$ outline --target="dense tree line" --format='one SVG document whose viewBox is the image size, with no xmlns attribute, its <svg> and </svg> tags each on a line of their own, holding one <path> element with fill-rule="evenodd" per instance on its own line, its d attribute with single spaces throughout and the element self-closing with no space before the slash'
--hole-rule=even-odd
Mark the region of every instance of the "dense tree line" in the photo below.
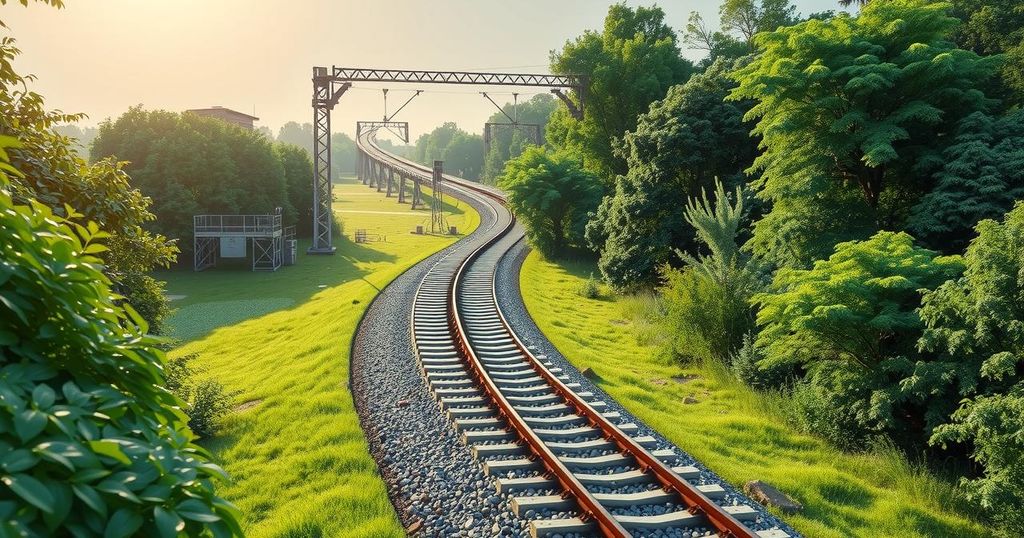
<svg viewBox="0 0 1024 538">
<path fill-rule="evenodd" d="M 506 103 L 502 108 L 503 112 L 495 112 L 487 121 L 491 123 L 510 123 L 509 117 L 516 118 L 522 124 L 534 124 L 539 126 L 540 141 L 534 139 L 534 127 L 498 127 L 493 130 L 489 148 L 485 156 L 482 181 L 493 184 L 501 173 L 506 162 L 510 159 L 518 156 L 531 144 L 545 145 L 544 133 L 550 116 L 558 108 L 558 102 L 553 96 L 546 94 L 537 94 L 527 101 L 516 106 L 512 103 Z"/>
<path fill-rule="evenodd" d="M 453 122 L 445 122 L 444 124 L 418 137 L 410 155 L 412 159 L 423 164 L 431 165 L 435 159 L 444 161 L 444 172 L 475 181 L 479 181 L 484 170 L 484 144 L 482 136 L 468 133 L 460 128 Z"/>
<path fill-rule="evenodd" d="M 553 71 L 590 74 L 586 116 L 576 122 L 560 107 L 547 127 L 547 147 L 509 160 L 500 179 L 536 247 L 549 256 L 567 255 L 572 240 L 593 250 L 604 279 L 616 289 L 655 288 L 663 301 L 671 354 L 682 360 L 720 360 L 752 387 L 786 392 L 797 425 L 846 449 L 859 450 L 884 437 L 913 456 L 966 462 L 963 492 L 1010 536 L 1024 532 L 1018 508 L 1024 501 L 1024 365 L 1020 345 L 1024 204 L 1024 115 L 1020 110 L 1024 15 L 1015 1 L 869 1 L 858 14 L 828 12 L 802 17 L 784 0 L 726 0 L 720 8 L 721 31 L 710 31 L 699 13 L 691 16 L 683 38 L 709 54 L 695 69 L 680 58 L 675 36 L 658 8 L 611 7 L 602 32 L 587 32 L 552 55 Z M 537 210 L 549 202 L 569 200 L 556 214 L 587 215 L 585 243 L 579 243 L 576 216 L 571 227 Z M 552 181 L 556 159 L 581 164 L 590 174 L 565 173 L 566 181 Z"/>
<path fill-rule="evenodd" d="M 307 153 L 287 145 L 276 146 L 259 133 L 195 114 L 145 110 L 135 106 L 117 119 L 103 123 L 92 147 L 93 160 L 113 157 L 125 161 L 124 171 L 130 176 L 132 185 L 153 200 L 152 211 L 157 217 L 150 225 L 151 229 L 173 239 L 182 239 L 181 249 L 190 254 L 193 214 L 266 214 L 281 206 L 286 225 L 298 225 L 298 231 L 307 233 L 310 225 L 312 167 Z"/>
</svg>

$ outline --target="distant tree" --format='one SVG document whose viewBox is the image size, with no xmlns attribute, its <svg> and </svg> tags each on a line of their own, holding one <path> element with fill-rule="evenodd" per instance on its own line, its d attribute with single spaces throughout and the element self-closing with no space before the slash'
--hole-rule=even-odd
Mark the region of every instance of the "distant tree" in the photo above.
<svg viewBox="0 0 1024 538">
<path fill-rule="evenodd" d="M 836 241 L 866 237 L 880 227 L 901 227 L 910 206 L 928 189 L 943 147 L 963 117 L 998 105 L 982 91 L 998 66 L 998 59 L 955 48 L 947 39 L 958 21 L 946 14 L 947 5 L 918 0 L 897 0 L 869 3 L 856 18 L 843 14 L 825 21 L 811 20 L 756 37 L 761 54 L 735 74 L 740 83 L 731 97 L 758 100 L 747 118 L 759 120 L 754 133 L 763 137 L 762 150 L 753 170 L 761 171 L 758 196 L 772 205 L 770 213 L 756 224 L 752 245 L 756 253 L 783 265 L 804 265 L 827 254 Z"/>
<path fill-rule="evenodd" d="M 550 116 L 558 108 L 559 103 L 553 96 L 545 94 L 537 94 L 529 100 L 518 105 L 518 110 L 513 110 L 512 103 L 507 103 L 502 107 L 505 113 L 497 112 L 491 115 L 487 122 L 509 123 L 508 116 L 517 117 L 520 122 L 540 125 L 540 141 L 534 141 L 528 128 L 501 127 L 493 130 L 490 150 L 485 157 L 484 170 L 482 177 L 483 182 L 493 183 L 501 173 L 507 160 L 517 156 L 530 144 L 545 145 L 544 133 Z"/>
<path fill-rule="evenodd" d="M 93 141 L 98 134 L 98 128 L 94 127 L 84 127 L 74 124 L 68 124 L 64 125 L 57 125 L 52 128 L 55 132 L 72 140 L 75 149 L 79 156 L 88 158 L 91 147 Z"/>
<path fill-rule="evenodd" d="M 289 121 L 281 126 L 278 133 L 277 140 L 279 142 L 295 145 L 306 150 L 311 157 L 313 156 L 313 131 L 311 123 L 300 124 L 293 121 Z"/>
<path fill-rule="evenodd" d="M 627 160 L 628 173 L 617 178 L 614 193 L 604 198 L 600 210 L 587 226 L 587 238 L 591 248 L 600 252 L 599 266 L 605 280 L 619 288 L 654 284 L 657 280 L 657 268 L 673 259 L 673 249 L 693 250 L 695 246 L 693 229 L 683 218 L 685 206 L 679 200 L 699 196 L 704 188 L 712 187 L 716 176 L 732 186 L 742 182 L 742 172 L 753 161 L 757 142 L 748 135 L 750 127 L 742 119 L 749 104 L 724 100 L 735 83 L 729 77 L 730 68 L 724 60 L 719 60 L 704 73 L 695 76 L 686 83 L 670 88 L 665 98 L 652 104 L 648 112 L 640 116 L 636 129 L 626 134 L 616 150 Z"/>
<path fill-rule="evenodd" d="M 735 34 L 748 45 L 750 51 L 754 51 L 754 36 L 760 32 L 773 31 L 782 26 L 789 26 L 797 21 L 795 7 L 789 4 L 789 0 L 724 0 L 720 7 L 720 20 L 723 31 Z"/>
<path fill-rule="evenodd" d="M 445 169 L 447 173 L 455 174 L 474 181 L 478 181 L 483 170 L 485 157 L 482 137 L 478 135 L 472 135 L 462 130 L 453 122 L 446 122 L 429 133 L 425 133 L 418 138 L 414 150 L 414 160 L 431 166 L 434 160 L 440 160 L 445 161 Z"/>
<path fill-rule="evenodd" d="M 706 68 L 719 59 L 733 60 L 750 53 L 750 48 L 748 44 L 724 32 L 711 30 L 699 12 L 694 11 L 690 13 L 684 36 L 684 40 L 690 47 L 706 51 L 708 55 L 701 63 Z"/>
<path fill-rule="evenodd" d="M 336 180 L 344 176 L 350 176 L 354 175 L 356 164 L 356 148 L 355 141 L 345 133 L 333 133 L 331 140 L 331 157 L 332 177 Z"/>
<path fill-rule="evenodd" d="M 255 130 L 260 134 L 269 140 L 275 140 L 273 133 L 269 127 L 265 126 L 260 126 Z"/>
<path fill-rule="evenodd" d="M 908 222 L 908 229 L 917 237 L 933 248 L 950 253 L 960 253 L 974 235 L 973 229 L 978 222 L 984 219 L 1000 217 L 1012 208 L 1015 201 L 1024 199 L 1024 111 L 1018 110 L 1004 117 L 994 118 L 982 113 L 975 113 L 961 121 L 955 137 L 945 150 L 943 166 L 936 174 L 934 189 L 922 197 L 912 209 Z"/>
<path fill-rule="evenodd" d="M 586 168 L 598 174 L 607 189 L 611 190 L 616 175 L 626 173 L 627 167 L 624 158 L 613 151 L 614 141 L 635 128 L 638 116 L 646 111 L 651 103 L 664 97 L 667 89 L 688 79 L 693 70 L 692 64 L 681 56 L 674 30 L 664 22 L 664 12 L 658 7 L 638 7 L 634 9 L 623 4 L 614 4 L 609 9 L 602 32 L 587 31 L 581 36 L 565 44 L 561 51 L 552 52 L 551 69 L 553 73 L 573 73 L 587 75 L 589 79 L 583 121 L 571 117 L 564 107 L 559 107 L 552 116 L 547 129 L 547 140 L 556 147 L 568 150 L 582 158 Z"/>
<path fill-rule="evenodd" d="M 583 170 L 577 160 L 563 153 L 554 152 L 537 146 L 530 146 L 518 157 L 508 161 L 503 174 L 498 181 L 498 186 L 506 191 L 509 205 L 526 230 L 526 235 L 533 247 L 548 257 L 564 256 L 572 250 L 578 250 L 584 247 L 583 233 L 588 213 L 594 210 L 599 202 L 602 190 L 598 178 Z"/>
<path fill-rule="evenodd" d="M 302 148 L 289 144 L 278 143 L 274 145 L 274 150 L 283 170 L 287 196 L 287 206 L 293 208 L 295 212 L 294 221 L 297 234 L 304 237 L 312 234 L 312 208 L 313 204 L 312 193 L 312 186 L 313 168 L 309 156 Z"/>
</svg>

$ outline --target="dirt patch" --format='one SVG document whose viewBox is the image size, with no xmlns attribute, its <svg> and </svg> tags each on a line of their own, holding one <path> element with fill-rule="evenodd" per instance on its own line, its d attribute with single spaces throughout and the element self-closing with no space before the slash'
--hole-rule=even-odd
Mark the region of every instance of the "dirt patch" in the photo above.
<svg viewBox="0 0 1024 538">
<path fill-rule="evenodd" d="M 668 381 L 664 379 L 660 378 L 656 378 L 654 379 L 650 379 L 649 382 L 654 385 L 663 386 L 668 384 Z"/>
<path fill-rule="evenodd" d="M 693 374 L 685 374 L 683 375 L 673 376 L 671 379 L 677 383 L 684 384 L 692 381 L 699 378 L 700 376 Z"/>
<path fill-rule="evenodd" d="M 610 324 L 615 325 L 624 326 L 629 324 L 629 321 L 621 319 L 612 319 L 608 321 Z"/>
<path fill-rule="evenodd" d="M 245 411 L 254 407 L 262 403 L 263 399 L 257 399 L 253 400 L 247 401 L 236 406 L 234 409 L 235 412 L 240 412 Z"/>
</svg>

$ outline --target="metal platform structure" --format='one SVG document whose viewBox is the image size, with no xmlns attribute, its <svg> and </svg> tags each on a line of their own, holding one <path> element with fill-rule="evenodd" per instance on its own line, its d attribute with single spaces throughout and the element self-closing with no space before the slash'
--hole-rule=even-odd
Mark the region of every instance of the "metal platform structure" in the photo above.
<svg viewBox="0 0 1024 538">
<path fill-rule="evenodd" d="M 200 271 L 215 266 L 218 257 L 229 257 L 234 258 L 245 257 L 251 243 L 252 271 L 275 271 L 285 264 L 285 243 L 294 240 L 294 226 L 282 227 L 282 216 L 279 207 L 274 214 L 254 215 L 194 215 L 194 271 Z"/>
<path fill-rule="evenodd" d="M 333 254 L 332 225 L 334 218 L 332 207 L 331 148 L 331 112 L 343 95 L 357 82 L 400 83 L 518 87 L 546 87 L 564 103 L 573 117 L 583 119 L 585 92 L 588 82 L 586 76 L 571 74 L 547 74 L 406 70 L 339 67 L 313 67 L 312 79 L 313 89 L 312 103 L 313 113 L 313 242 L 307 254 Z M 371 159 L 360 158 L 357 169 L 365 183 L 371 182 L 380 189 L 383 181 L 391 189 L 394 184 L 393 170 L 374 164 Z M 415 95 L 389 116 L 386 107 L 382 123 L 389 123 L 399 111 L 422 90 L 417 90 Z M 399 202 L 405 202 L 405 189 L 399 186 Z M 418 205 L 418 191 L 414 191 L 413 206 Z M 420 186 L 415 182 L 414 189 Z M 404 178 L 399 176 L 400 184 Z"/>
</svg>

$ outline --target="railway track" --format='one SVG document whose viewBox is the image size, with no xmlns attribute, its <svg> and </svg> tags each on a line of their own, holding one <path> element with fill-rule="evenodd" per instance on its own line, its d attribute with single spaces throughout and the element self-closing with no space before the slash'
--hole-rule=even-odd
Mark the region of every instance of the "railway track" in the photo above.
<svg viewBox="0 0 1024 538">
<path fill-rule="evenodd" d="M 790 535 L 778 529 L 755 530 L 762 511 L 749 505 L 729 501 L 726 489 L 716 483 L 700 483 L 702 474 L 671 447 L 661 447 L 654 437 L 642 435 L 637 425 L 626 421 L 596 396 L 571 380 L 542 355 L 535 355 L 511 329 L 496 300 L 494 280 L 499 259 L 522 235 L 500 192 L 445 175 L 446 188 L 454 195 L 483 201 L 493 216 L 479 243 L 455 250 L 432 266 L 418 286 L 412 310 L 412 335 L 420 370 L 433 396 L 501 494 L 511 496 L 511 506 L 518 516 L 529 520 L 532 536 L 717 536 L 786 538 Z M 359 138 L 358 145 L 369 157 L 412 174 L 431 175 L 428 168 L 387 153 L 376 146 L 372 132 Z"/>
</svg>

